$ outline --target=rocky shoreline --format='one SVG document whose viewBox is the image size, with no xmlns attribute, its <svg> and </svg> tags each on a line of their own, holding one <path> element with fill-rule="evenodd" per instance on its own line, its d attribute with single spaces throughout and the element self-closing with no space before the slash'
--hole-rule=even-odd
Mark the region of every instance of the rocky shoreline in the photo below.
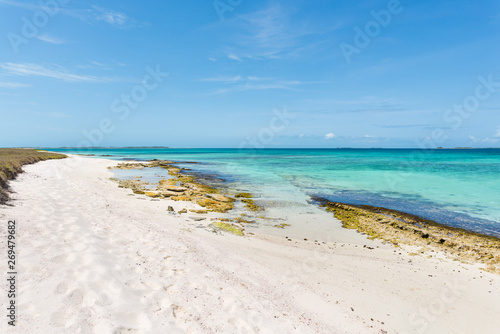
<svg viewBox="0 0 500 334">
<path fill-rule="evenodd" d="M 369 239 L 379 239 L 397 246 L 402 245 L 408 245 L 418 247 L 419 251 L 411 253 L 412 255 L 442 252 L 449 258 L 466 263 L 478 263 L 484 266 L 484 270 L 500 275 L 500 239 L 495 237 L 445 225 L 426 219 L 399 211 L 365 205 L 360 206 L 330 201 L 319 197 L 311 198 L 327 211 L 333 212 L 335 217 L 341 221 L 344 228 L 356 230 L 361 233 L 366 234 Z"/>
<path fill-rule="evenodd" d="M 189 211 L 198 214 L 207 214 L 208 212 L 223 213 L 227 213 L 235 208 L 235 203 L 240 202 L 244 205 L 247 210 L 253 212 L 258 212 L 264 209 L 257 204 L 250 193 L 240 193 L 230 194 L 228 190 L 217 187 L 207 184 L 202 176 L 198 173 L 189 173 L 190 169 L 178 167 L 179 162 L 156 160 L 152 160 L 148 162 L 129 162 L 121 163 L 108 169 L 141 170 L 147 168 L 152 168 L 159 167 L 168 171 L 169 178 L 163 178 L 156 184 L 151 184 L 143 181 L 139 178 L 125 180 L 111 179 L 118 182 L 120 188 L 127 188 L 132 190 L 135 195 L 143 195 L 155 199 L 167 198 L 176 201 L 187 201 L 197 204 L 203 208 L 200 210 L 191 210 Z M 239 235 L 244 235 L 244 224 L 255 223 L 243 218 L 247 215 L 243 212 L 241 216 L 233 219 L 223 218 L 214 219 L 212 226 L 218 229 L 223 230 Z M 180 215 L 185 211 L 179 211 Z"/>
<path fill-rule="evenodd" d="M 477 263 L 484 266 L 484 270 L 494 273 L 500 274 L 500 239 L 495 237 L 469 231 L 464 229 L 447 226 L 433 221 L 399 211 L 365 205 L 359 206 L 336 202 L 332 202 L 320 197 L 312 197 L 313 201 L 317 203 L 328 211 L 333 212 L 335 217 L 341 221 L 344 228 L 354 229 L 372 239 L 378 239 L 396 246 L 408 245 L 417 248 L 410 254 L 432 256 L 438 252 L 442 252 L 446 257 L 466 263 Z M 238 202 L 250 215 L 264 210 L 254 201 L 252 193 L 231 193 L 230 189 L 215 187 L 204 180 L 202 176 L 192 172 L 187 168 L 183 168 L 176 166 L 181 162 L 156 160 L 145 162 L 124 162 L 108 169 L 124 169 L 129 170 L 160 167 L 168 171 L 169 178 L 161 179 L 157 184 L 150 184 L 138 178 L 123 180 L 112 179 L 118 183 L 119 187 L 131 189 L 134 194 L 146 196 L 155 199 L 167 198 L 176 201 L 188 201 L 199 205 L 202 210 L 190 210 L 191 212 L 202 215 L 211 212 L 225 214 L 233 210 Z M 255 223 L 246 213 L 242 213 L 239 217 L 233 218 L 224 217 L 212 218 L 214 228 L 239 235 L 245 235 L 245 225 Z M 284 228 L 288 224 L 283 224 L 275 227 Z"/>
</svg>

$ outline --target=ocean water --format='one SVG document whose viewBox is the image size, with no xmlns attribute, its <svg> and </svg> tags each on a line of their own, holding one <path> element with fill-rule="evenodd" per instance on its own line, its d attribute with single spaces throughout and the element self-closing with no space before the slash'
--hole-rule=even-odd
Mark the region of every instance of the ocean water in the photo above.
<svg viewBox="0 0 500 334">
<path fill-rule="evenodd" d="M 262 205 L 272 207 L 287 207 L 311 205 L 310 196 L 320 196 L 335 201 L 353 204 L 365 204 L 398 210 L 421 216 L 447 225 L 459 227 L 500 237 L 500 149 L 460 150 L 378 149 L 276 149 L 254 150 L 224 149 L 168 149 L 148 148 L 144 149 L 91 149 L 87 150 L 61 149 L 49 149 L 58 152 L 104 155 L 111 155 L 110 159 L 139 159 L 143 160 L 158 159 L 181 161 L 194 161 L 200 163 L 184 165 L 196 171 L 216 175 L 224 179 L 228 186 L 258 194 Z"/>
</svg>

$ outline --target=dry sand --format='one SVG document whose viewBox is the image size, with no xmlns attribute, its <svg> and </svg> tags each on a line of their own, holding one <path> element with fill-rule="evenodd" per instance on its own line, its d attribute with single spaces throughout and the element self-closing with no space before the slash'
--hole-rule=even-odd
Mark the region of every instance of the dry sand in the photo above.
<svg viewBox="0 0 500 334">
<path fill-rule="evenodd" d="M 338 237 L 325 243 L 304 240 L 292 234 L 292 242 L 279 235 L 258 234 L 241 237 L 212 230 L 209 219 L 196 222 L 193 218 L 207 215 L 167 213 L 169 204 L 177 211 L 183 208 L 196 208 L 195 204 L 131 196 L 131 190 L 118 188 L 106 167 L 117 164 L 110 160 L 74 157 L 61 161 L 48 161 L 25 167 L 26 172 L 10 183 L 14 192 L 12 206 L 0 208 L 0 303 L 4 313 L 0 325 L 0 333 L 327 333 L 498 333 L 500 329 L 500 277 L 483 271 L 476 266 L 440 259 L 440 254 L 409 256 L 409 251 L 366 240 L 362 235 L 341 229 L 339 222 L 330 216 L 332 226 Z M 7 269 L 6 240 L 8 219 L 17 223 L 18 277 L 18 321 L 15 328 L 7 325 Z"/>
</svg>

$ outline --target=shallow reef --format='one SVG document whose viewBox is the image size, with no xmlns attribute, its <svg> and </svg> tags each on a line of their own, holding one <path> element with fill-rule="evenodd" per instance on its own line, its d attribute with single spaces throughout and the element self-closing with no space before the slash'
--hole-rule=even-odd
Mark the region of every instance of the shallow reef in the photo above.
<svg viewBox="0 0 500 334">
<path fill-rule="evenodd" d="M 263 209 L 261 206 L 257 205 L 253 199 L 242 199 L 241 202 L 246 204 L 244 205 L 251 211 L 256 212 L 263 211 Z"/>
<path fill-rule="evenodd" d="M 336 218 L 340 220 L 345 228 L 354 229 L 361 233 L 366 234 L 369 239 L 379 239 L 397 245 L 403 244 L 420 247 L 420 252 L 433 251 L 443 251 L 449 258 L 467 263 L 479 263 L 484 265 L 484 270 L 495 273 L 500 274 L 500 239 L 495 237 L 445 225 L 413 215 L 398 211 L 384 208 L 364 205 L 359 206 L 329 201 L 318 197 L 312 199 L 328 211 L 333 213 Z"/>
<path fill-rule="evenodd" d="M 234 208 L 235 199 L 225 195 L 220 194 L 220 190 L 199 182 L 195 176 L 183 174 L 184 169 L 178 167 L 171 161 L 160 161 L 157 160 L 148 162 L 121 163 L 114 167 L 110 167 L 110 169 L 125 169 L 127 170 L 160 167 L 167 170 L 171 178 L 160 180 L 157 187 L 154 191 L 145 188 L 147 184 L 137 179 L 129 180 L 114 180 L 119 182 L 119 187 L 131 189 L 135 194 L 142 194 L 154 198 L 169 198 L 176 201 L 190 201 L 198 204 L 207 210 L 199 210 L 205 212 L 211 211 L 222 213 L 228 212 Z"/>
</svg>

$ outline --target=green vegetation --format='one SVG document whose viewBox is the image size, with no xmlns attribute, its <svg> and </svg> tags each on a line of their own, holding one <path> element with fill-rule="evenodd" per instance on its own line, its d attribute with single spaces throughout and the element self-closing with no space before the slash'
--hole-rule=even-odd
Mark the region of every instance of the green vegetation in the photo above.
<svg viewBox="0 0 500 334">
<path fill-rule="evenodd" d="M 244 235 L 243 230 L 243 229 L 235 225 L 222 222 L 215 222 L 211 224 L 216 228 L 220 229 L 233 233 L 237 235 L 242 236 Z"/>
<path fill-rule="evenodd" d="M 239 193 L 234 196 L 237 198 L 251 198 L 253 197 L 252 194 L 243 192 L 244 193 Z"/>
<path fill-rule="evenodd" d="M 15 178 L 18 174 L 23 172 L 22 166 L 35 163 L 41 161 L 52 159 L 60 159 L 68 157 L 62 154 L 50 153 L 50 152 L 32 149 L 7 149 L 0 149 L 0 204 L 4 204 L 8 201 L 9 197 L 7 190 L 8 190 L 8 181 Z"/>
<path fill-rule="evenodd" d="M 237 223 L 246 224 L 252 224 L 256 222 L 254 221 L 247 220 L 241 217 L 238 217 L 233 220 Z"/>
<path fill-rule="evenodd" d="M 246 207 L 250 210 L 255 212 L 259 211 L 263 211 L 263 208 L 256 204 L 254 200 L 250 199 L 242 199 L 241 201 L 246 204 Z"/>
</svg>

